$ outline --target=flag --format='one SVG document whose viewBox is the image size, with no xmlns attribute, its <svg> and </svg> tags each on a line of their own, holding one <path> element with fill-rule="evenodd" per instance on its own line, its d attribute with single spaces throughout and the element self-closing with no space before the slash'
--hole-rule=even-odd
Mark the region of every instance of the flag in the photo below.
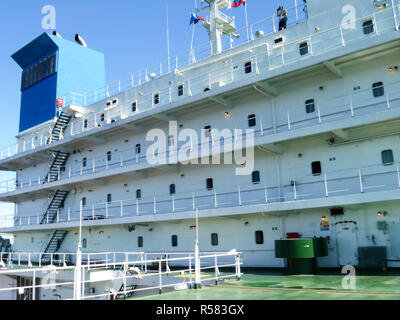
<svg viewBox="0 0 400 320">
<path fill-rule="evenodd" d="M 243 4 L 244 5 L 246 5 L 246 1 L 244 0 L 234 0 L 232 4 L 231 5 L 232 8 L 234 8 L 238 7 Z"/>
<path fill-rule="evenodd" d="M 190 21 L 190 25 L 194 24 L 192 23 L 197 24 L 201 19 L 201 21 L 205 21 L 205 19 L 196 15 L 195 13 L 192 13 Z"/>
</svg>

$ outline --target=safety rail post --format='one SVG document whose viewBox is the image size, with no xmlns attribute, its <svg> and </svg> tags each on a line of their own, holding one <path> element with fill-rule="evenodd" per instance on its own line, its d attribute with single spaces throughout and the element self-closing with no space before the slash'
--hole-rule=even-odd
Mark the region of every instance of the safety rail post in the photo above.
<svg viewBox="0 0 400 320">
<path fill-rule="evenodd" d="M 121 200 L 120 203 L 120 214 L 122 218 L 123 216 L 123 200 Z"/>
<path fill-rule="evenodd" d="M 341 25 L 339 28 L 340 29 L 340 33 L 342 45 L 343 47 L 346 46 L 344 38 L 343 29 Z"/>
<path fill-rule="evenodd" d="M 163 293 L 162 292 L 162 273 L 161 275 L 162 271 L 162 257 L 160 257 L 159 264 L 159 294 Z"/>
<path fill-rule="evenodd" d="M 56 217 L 56 221 L 59 222 L 59 209 L 57 209 Z"/>
<path fill-rule="evenodd" d="M 192 195 L 192 208 L 194 211 L 196 207 L 195 206 L 195 196 L 193 192 Z"/>
<path fill-rule="evenodd" d="M 265 198 L 265 202 L 268 203 L 269 203 L 268 194 L 267 186 L 265 184 L 264 188 Z"/>
<path fill-rule="evenodd" d="M 69 222 L 71 219 L 71 210 L 72 209 L 68 208 L 67 213 L 67 218 Z"/>
<path fill-rule="evenodd" d="M 289 111 L 288 109 L 287 113 L 288 125 L 288 130 L 291 130 L 290 116 Z"/>
<path fill-rule="evenodd" d="M 92 162 L 92 172 L 95 173 L 95 159 L 93 159 Z"/>
<path fill-rule="evenodd" d="M 241 275 L 240 260 L 240 254 L 238 254 L 235 256 L 236 272 L 237 280 L 240 280 L 241 279 Z"/>
<path fill-rule="evenodd" d="M 297 196 L 296 183 L 295 178 L 293 181 L 294 198 L 294 200 L 297 200 Z"/>
<path fill-rule="evenodd" d="M 153 202 L 153 206 L 154 214 L 156 214 L 156 198 L 154 195 Z"/>
<path fill-rule="evenodd" d="M 172 194 L 172 212 L 175 213 L 175 196 L 176 195 Z"/>
<path fill-rule="evenodd" d="M 217 194 L 215 189 L 214 192 L 214 204 L 216 209 L 218 207 L 217 198 Z"/>
<path fill-rule="evenodd" d="M 317 103 L 317 107 L 318 121 L 321 125 L 322 122 L 320 110 L 320 106 L 318 101 Z"/>
<path fill-rule="evenodd" d="M 398 185 L 400 189 L 400 174 L 399 167 L 397 164 L 397 175 Z"/>
<path fill-rule="evenodd" d="M 108 218 L 109 212 L 109 208 L 108 204 L 110 203 L 106 202 L 106 218 Z"/>
<path fill-rule="evenodd" d="M 93 202 L 92 207 L 92 218 L 94 221 L 95 215 L 95 206 Z"/>
<path fill-rule="evenodd" d="M 136 215 L 139 216 L 139 201 L 140 200 L 136 199 Z"/>
<path fill-rule="evenodd" d="M 120 167 L 123 167 L 123 156 L 121 153 L 120 160 Z"/>
<path fill-rule="evenodd" d="M 239 206 L 242 206 L 241 195 L 241 189 L 239 184 L 238 189 L 238 198 Z"/>
<path fill-rule="evenodd" d="M 218 282 L 219 272 L 218 267 L 217 256 L 215 253 L 214 258 L 214 263 L 215 279 L 215 283 L 217 286 Z"/>
<path fill-rule="evenodd" d="M 354 117 L 354 113 L 353 102 L 353 96 L 351 93 L 349 97 L 350 99 L 350 106 L 351 116 Z"/>
<path fill-rule="evenodd" d="M 359 170 L 359 178 L 360 188 L 360 192 L 362 193 L 364 192 L 363 187 L 362 177 L 361 168 Z"/>
<path fill-rule="evenodd" d="M 324 173 L 324 178 L 325 192 L 325 196 L 327 197 L 329 196 L 328 189 L 327 179 L 327 175 L 328 174 Z"/>
<path fill-rule="evenodd" d="M 390 109 L 390 101 L 388 92 L 387 91 L 389 90 L 386 90 L 386 100 L 387 108 Z"/>
<path fill-rule="evenodd" d="M 60 180 L 61 170 L 60 166 L 58 166 L 58 182 Z"/>
</svg>

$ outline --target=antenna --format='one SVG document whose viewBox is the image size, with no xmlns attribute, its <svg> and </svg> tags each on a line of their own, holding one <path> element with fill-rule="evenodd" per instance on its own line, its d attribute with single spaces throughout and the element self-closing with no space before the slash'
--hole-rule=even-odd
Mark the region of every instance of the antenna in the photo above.
<svg viewBox="0 0 400 320">
<path fill-rule="evenodd" d="M 166 11 L 167 29 L 167 46 L 168 64 L 168 72 L 172 71 L 171 70 L 170 65 L 170 45 L 169 28 L 169 12 L 168 3 L 167 3 L 166 7 Z"/>
</svg>

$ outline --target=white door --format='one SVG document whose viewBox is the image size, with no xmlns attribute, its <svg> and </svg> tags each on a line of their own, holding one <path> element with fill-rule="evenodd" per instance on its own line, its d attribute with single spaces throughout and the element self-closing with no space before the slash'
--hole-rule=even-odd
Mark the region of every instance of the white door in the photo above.
<svg viewBox="0 0 400 320">
<path fill-rule="evenodd" d="M 356 224 L 352 222 L 348 222 L 344 223 L 340 223 L 336 224 L 336 235 L 338 258 L 340 266 L 351 265 L 356 266 L 359 264 L 358 257 L 358 248 L 356 230 Z"/>
</svg>

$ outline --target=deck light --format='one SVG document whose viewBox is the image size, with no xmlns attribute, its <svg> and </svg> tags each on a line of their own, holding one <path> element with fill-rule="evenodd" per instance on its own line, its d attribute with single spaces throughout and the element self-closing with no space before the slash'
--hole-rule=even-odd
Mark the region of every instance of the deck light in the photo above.
<svg viewBox="0 0 400 320">
<path fill-rule="evenodd" d="M 230 118 L 230 113 L 229 112 L 225 112 L 224 114 L 225 118 Z"/>
<path fill-rule="evenodd" d="M 99 234 L 102 235 L 104 234 L 104 231 L 99 231 Z"/>
</svg>

